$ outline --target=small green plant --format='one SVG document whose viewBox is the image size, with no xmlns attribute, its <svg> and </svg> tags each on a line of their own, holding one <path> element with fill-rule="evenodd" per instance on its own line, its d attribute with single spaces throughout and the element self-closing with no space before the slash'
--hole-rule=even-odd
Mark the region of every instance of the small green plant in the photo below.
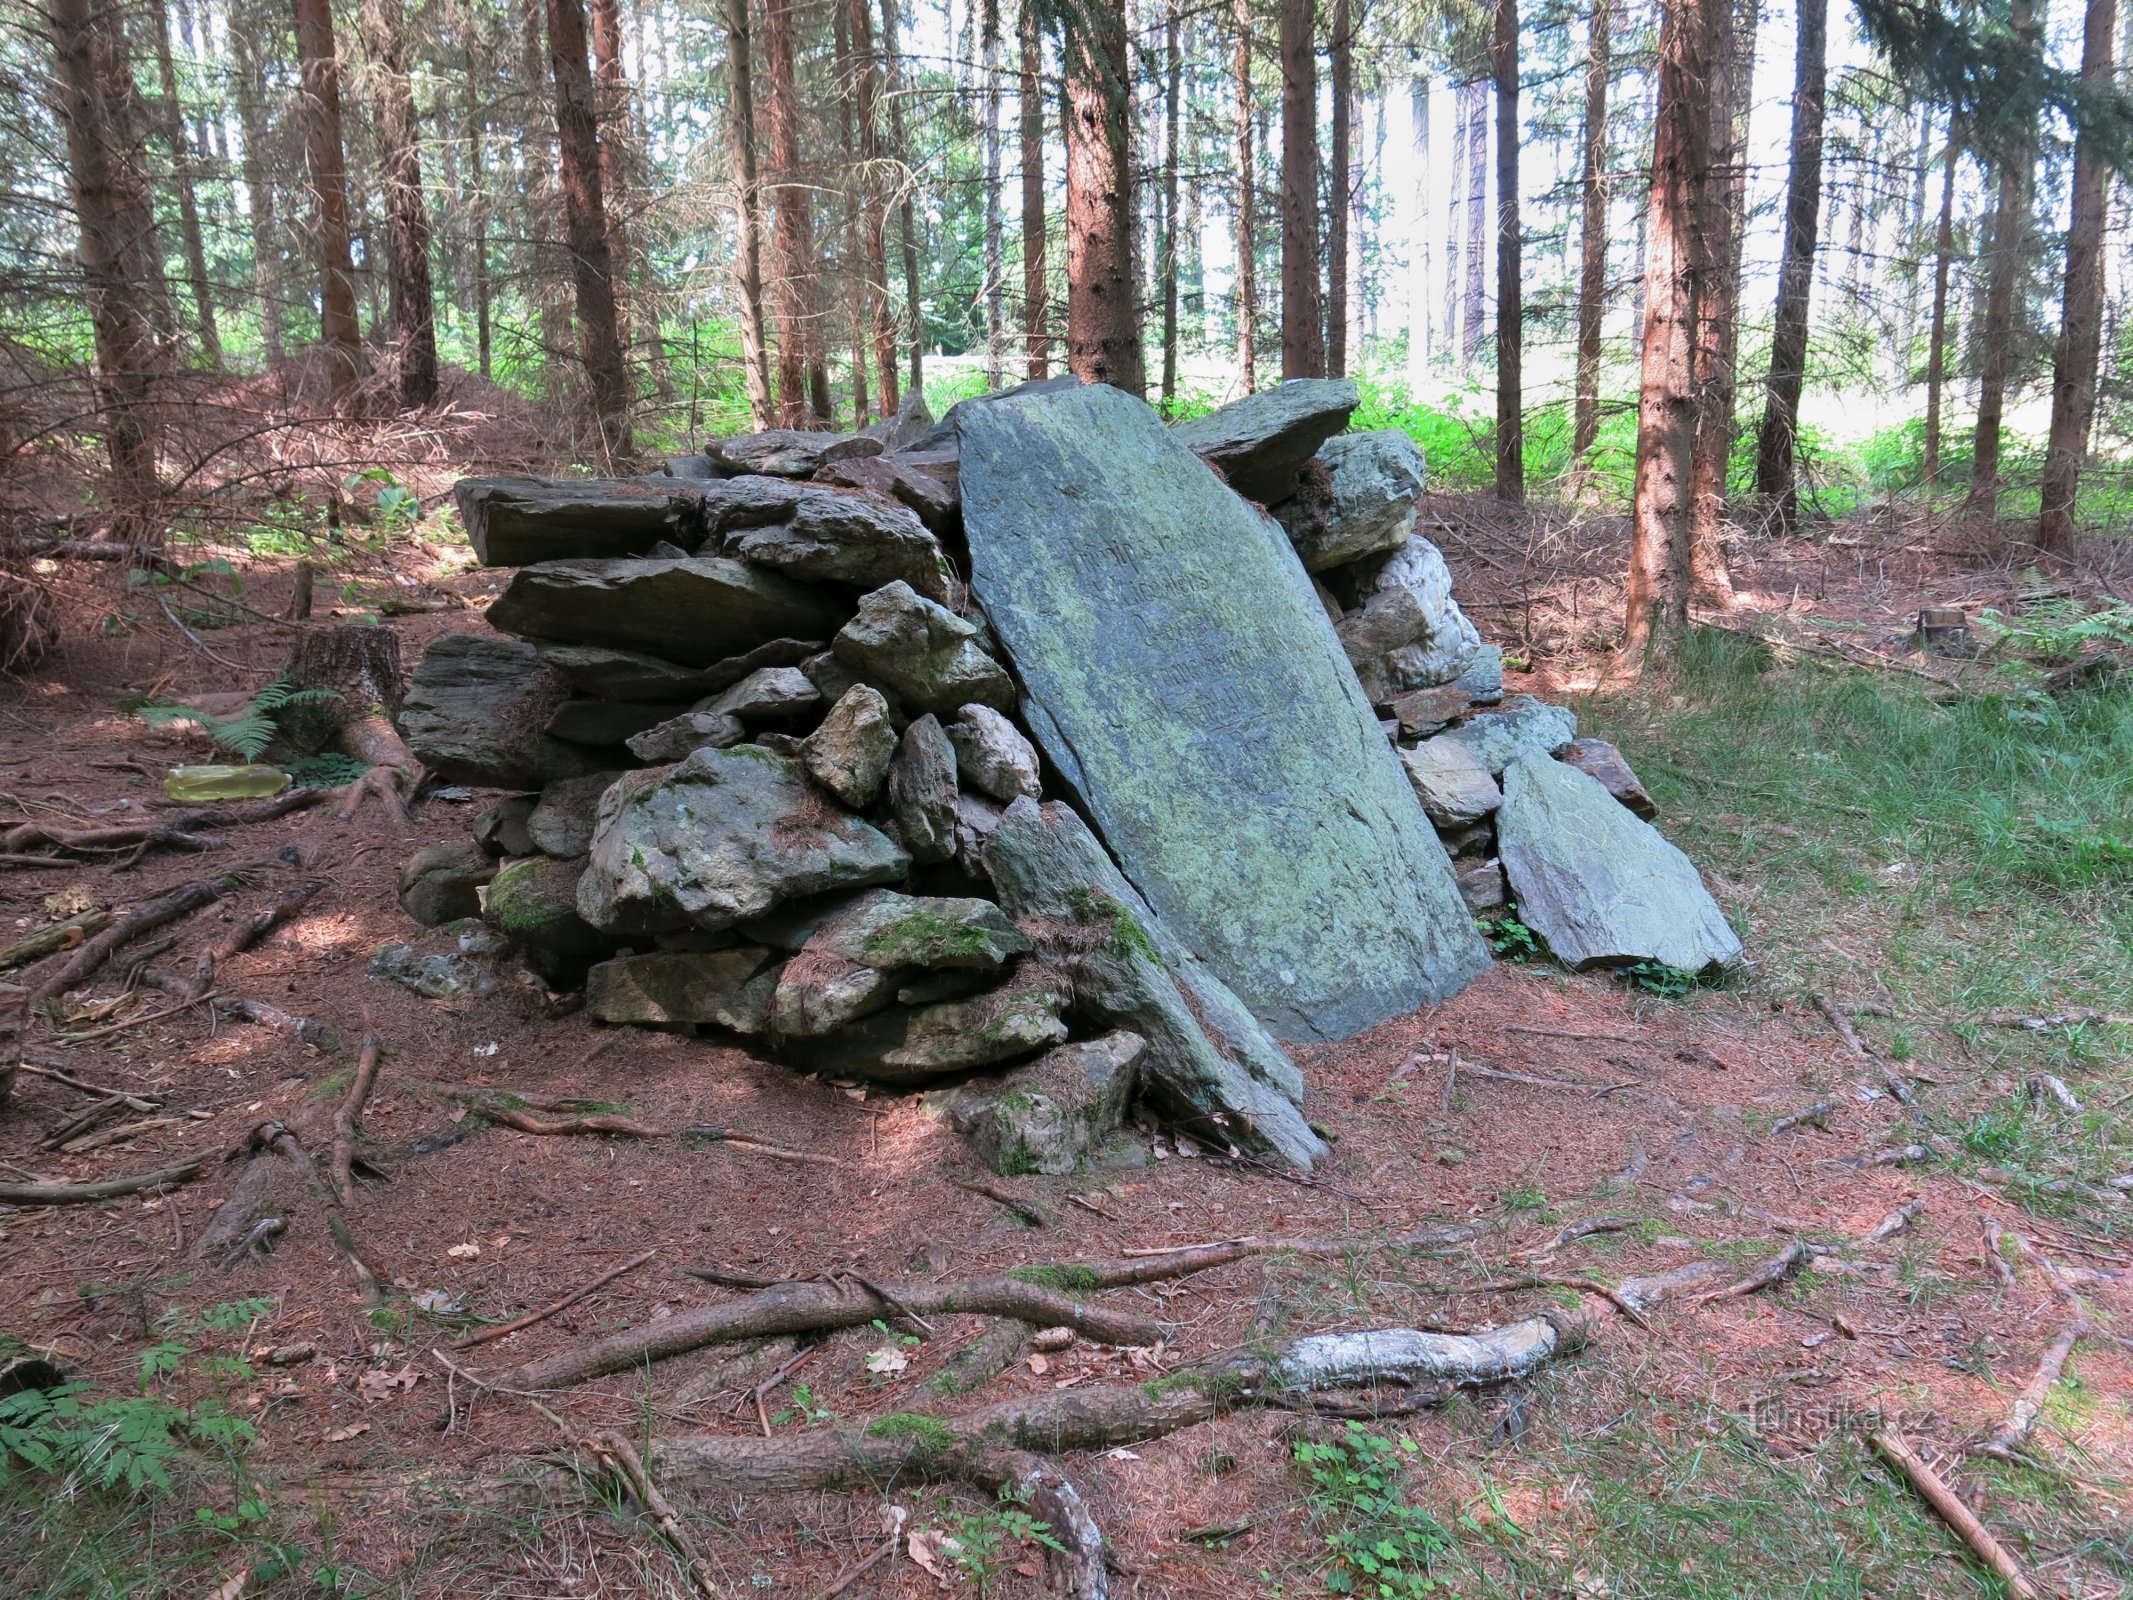
<svg viewBox="0 0 2133 1600">
<path fill-rule="evenodd" d="M 372 524 L 380 531 L 388 534 L 405 530 L 420 520 L 422 514 L 419 494 L 402 484 L 386 468 L 374 467 L 346 477 L 342 485 L 343 494 L 353 495 L 363 484 L 379 483 Z"/>
<path fill-rule="evenodd" d="M 794 1405 L 778 1413 L 773 1419 L 773 1426 L 781 1426 L 794 1422 L 812 1426 L 823 1426 L 835 1420 L 835 1412 L 817 1396 L 811 1385 L 801 1382 L 793 1387 Z"/>
<path fill-rule="evenodd" d="M 13 1458 L 35 1470 L 64 1474 L 63 1496 L 80 1488 L 170 1491 L 170 1469 L 186 1450 L 197 1447 L 240 1453 L 257 1437 L 250 1422 L 230 1412 L 218 1393 L 183 1406 L 151 1392 L 157 1383 L 187 1366 L 215 1380 L 245 1381 L 254 1373 L 238 1358 L 198 1356 L 188 1340 L 204 1333 L 234 1331 L 272 1310 L 272 1302 L 250 1299 L 216 1307 L 195 1316 L 173 1311 L 158 1320 L 159 1339 L 140 1353 L 136 1393 L 97 1399 L 88 1384 L 72 1383 L 49 1389 L 28 1389 L 0 1399 L 0 1458 Z"/>
<path fill-rule="evenodd" d="M 1428 1513 L 1407 1503 L 1405 1496 L 1406 1458 L 1420 1448 L 1411 1439 L 1389 1440 L 1351 1421 L 1342 1435 L 1328 1442 L 1305 1441 L 1296 1446 L 1294 1459 L 1307 1473 L 1312 1520 L 1323 1527 L 1330 1562 L 1322 1577 L 1332 1592 L 1398 1600 L 1437 1592 L 1438 1585 L 1429 1575 L 1431 1561 L 1451 1544 L 1447 1531 Z"/>
<path fill-rule="evenodd" d="M 996 1506 L 952 1514 L 945 1519 L 953 1531 L 943 1547 L 976 1582 L 980 1595 L 991 1594 L 993 1582 L 1015 1550 L 1033 1543 L 1056 1551 L 1063 1548 L 1052 1535 L 1049 1523 L 1028 1513 L 1026 1498 L 1011 1485 L 1002 1485 Z"/>
<path fill-rule="evenodd" d="M 131 708 L 151 728 L 164 728 L 188 723 L 202 727 L 216 747 L 229 751 L 247 762 L 257 760 L 278 733 L 278 713 L 300 705 L 317 704 L 339 698 L 333 689 L 300 689 L 283 676 L 264 686 L 234 715 L 224 719 L 183 704 L 148 700 Z"/>
<path fill-rule="evenodd" d="M 1657 961 L 1644 961 L 1619 969 L 1623 981 L 1633 988 L 1666 999 L 1683 999 L 1694 991 L 1699 981 L 1695 973 Z"/>
<path fill-rule="evenodd" d="M 1507 909 L 1503 916 L 1493 919 L 1481 919 L 1477 925 L 1497 957 L 1520 962 L 1538 960 L 1544 953 L 1544 948 L 1538 935 L 1522 921 L 1514 907 Z"/>
<path fill-rule="evenodd" d="M 2048 663 L 2067 663 L 2098 647 L 2133 648 L 2133 604 L 2115 601 L 2092 608 L 2087 600 L 2055 597 L 2031 602 L 2020 617 L 2010 617 L 1992 608 L 1979 612 L 1972 624 L 1993 647 Z"/>
</svg>

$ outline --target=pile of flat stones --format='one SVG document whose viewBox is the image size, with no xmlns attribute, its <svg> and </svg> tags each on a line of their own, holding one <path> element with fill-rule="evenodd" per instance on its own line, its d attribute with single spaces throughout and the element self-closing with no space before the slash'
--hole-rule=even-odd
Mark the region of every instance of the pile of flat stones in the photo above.
<svg viewBox="0 0 2133 1600">
<path fill-rule="evenodd" d="M 1358 400 L 1351 381 L 1293 381 L 1173 428 L 1122 392 L 1057 378 L 964 402 L 936 425 L 919 404 L 858 436 L 776 431 L 723 440 L 642 479 L 465 479 L 458 510 L 479 559 L 515 570 L 479 632 L 442 637 L 424 652 L 399 720 L 411 748 L 444 781 L 503 793 L 475 817 L 471 841 L 421 850 L 401 873 L 402 906 L 456 948 L 391 947 L 374 970 L 417 986 L 502 943 L 603 1022 L 740 1036 L 805 1072 L 921 1088 L 999 1170 L 1061 1172 L 1112 1153 L 1135 1107 L 1196 1147 L 1307 1169 L 1326 1153 L 1283 1040 L 1339 1038 L 1459 989 L 1487 963 L 1473 918 L 1518 914 L 1571 966 L 1658 961 L 1693 972 L 1739 959 L 1739 945 L 1690 864 L 1650 826 L 1651 803 L 1613 747 L 1580 738 L 1567 709 L 1503 692 L 1501 660 L 1455 604 L 1443 558 L 1414 528 L 1424 462 L 1402 432 L 1343 432 Z"/>
</svg>

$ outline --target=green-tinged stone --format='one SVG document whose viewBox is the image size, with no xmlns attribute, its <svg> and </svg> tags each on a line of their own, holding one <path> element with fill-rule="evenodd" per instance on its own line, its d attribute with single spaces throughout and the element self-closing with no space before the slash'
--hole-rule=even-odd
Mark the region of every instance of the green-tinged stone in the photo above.
<svg viewBox="0 0 2133 1600">
<path fill-rule="evenodd" d="M 765 1030 L 778 975 L 769 951 L 755 945 L 705 952 L 660 952 L 620 957 L 595 965 L 586 976 L 586 1010 L 601 1021 L 646 1025 L 711 1024 L 751 1035 Z"/>
<path fill-rule="evenodd" d="M 654 932 L 688 926 L 717 932 L 790 900 L 902 879 L 910 858 L 875 828 L 841 811 L 806 783 L 796 763 L 757 745 L 698 749 L 674 766 L 625 774 L 604 793 L 577 905 L 589 922 L 619 932 Z"/>
<path fill-rule="evenodd" d="M 915 897 L 888 890 L 872 890 L 810 934 L 804 947 L 879 970 L 922 968 L 995 969 L 1012 956 L 1029 952 L 1032 943 L 992 901 L 955 897 Z"/>
<path fill-rule="evenodd" d="M 1738 963 L 1743 948 L 1688 857 L 1584 772 L 1543 755 L 1523 755 L 1512 761 L 1503 774 L 1504 801 L 1497 819 L 1500 856 L 1521 919 L 1543 938 L 1556 958 L 1574 968 L 1656 962 L 1690 972 Z"/>
<path fill-rule="evenodd" d="M 999 1075 L 975 1079 L 939 1096 L 948 1117 L 990 1167 L 1004 1175 L 1073 1173 L 1122 1126 L 1135 1081 L 1135 1065 L 1145 1051 L 1145 1040 L 1122 1029 L 1095 1040 L 1058 1046 L 1029 1064 Z"/>
<path fill-rule="evenodd" d="M 522 946 L 568 959 L 586 959 L 613 949 L 616 942 L 588 924 L 576 911 L 577 886 L 586 866 L 584 857 L 568 860 L 536 855 L 504 866 L 487 887 L 484 914 L 490 925 Z"/>
<path fill-rule="evenodd" d="M 557 739 L 544 729 L 571 694 L 562 674 L 545 665 L 532 645 L 492 635 L 448 634 L 430 643 L 418 664 L 398 717 L 399 729 L 416 756 L 439 777 L 452 782 L 504 788 L 539 789 L 551 781 L 583 774 L 602 764 L 594 751 Z"/>
<path fill-rule="evenodd" d="M 836 632 L 844 613 L 832 598 L 778 575 L 721 557 L 697 557 L 681 560 L 557 561 L 521 568 L 485 615 L 493 628 L 531 638 L 641 652 L 687 666 L 708 666 L 774 640 L 824 638 Z"/>
<path fill-rule="evenodd" d="M 962 485 L 974 591 L 1022 679 L 1027 725 L 1162 922 L 1280 1035 L 1339 1039 L 1464 987 L 1488 962 L 1435 835 L 1378 724 L 1308 578 L 1280 528 L 1223 488 L 1143 403 L 1105 384 L 1017 397 L 959 411 Z"/>
</svg>

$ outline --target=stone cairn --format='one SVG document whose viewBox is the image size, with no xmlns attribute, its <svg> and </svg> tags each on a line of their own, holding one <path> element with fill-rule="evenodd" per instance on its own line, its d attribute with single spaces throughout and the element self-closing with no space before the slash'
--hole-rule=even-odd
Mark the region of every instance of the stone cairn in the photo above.
<svg viewBox="0 0 2133 1600">
<path fill-rule="evenodd" d="M 503 941 L 602 1022 L 738 1034 L 805 1072 L 918 1086 L 1001 1172 L 1065 1172 L 1101 1155 L 1136 1104 L 1212 1150 L 1304 1169 L 1326 1155 L 1283 1040 L 1339 1038 L 1462 988 L 1488 961 L 1473 919 L 1517 911 L 1571 967 L 1655 961 L 1692 971 L 1738 960 L 1740 946 L 1687 860 L 1649 825 L 1652 803 L 1613 747 L 1579 737 L 1568 709 L 1502 693 L 1502 662 L 1456 605 L 1440 552 L 1413 530 L 1424 461 L 1402 432 L 1343 433 L 1358 398 L 1352 381 L 1296 380 L 1173 428 L 1123 392 L 1055 378 L 962 403 L 936 425 L 919 403 L 856 437 L 780 430 L 724 440 L 642 479 L 465 479 L 457 503 L 479 559 L 515 569 L 483 632 L 436 640 L 417 667 L 400 726 L 413 751 L 443 780 L 512 792 L 475 817 L 472 843 L 425 848 L 405 865 L 399 895 L 409 915 L 470 947 Z M 404 946 L 376 970 L 422 986 L 429 957 Z"/>
</svg>

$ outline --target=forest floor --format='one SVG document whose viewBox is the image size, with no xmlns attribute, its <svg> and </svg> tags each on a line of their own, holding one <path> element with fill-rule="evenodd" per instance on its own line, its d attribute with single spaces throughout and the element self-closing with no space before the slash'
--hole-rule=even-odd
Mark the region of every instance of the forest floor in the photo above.
<svg viewBox="0 0 2133 1600">
<path fill-rule="evenodd" d="M 1944 529 L 1885 520 L 1742 553 L 1747 609 L 1714 617 L 1680 677 L 1650 695 L 1595 697 L 1596 648 L 1618 621 L 1619 528 L 1434 495 L 1424 511 L 1484 632 L 1521 658 L 1514 686 L 1564 698 L 1624 748 L 1749 943 L 1750 964 L 1726 985 L 1668 996 L 1508 958 L 1452 1002 L 1298 1054 L 1338 1159 L 1300 1184 L 1147 1140 L 1145 1165 L 1018 1183 L 1051 1213 L 1042 1229 L 953 1181 L 980 1175 L 963 1145 L 909 1094 L 815 1080 L 734 1046 L 597 1026 L 524 983 L 464 1001 L 428 1002 L 366 973 L 375 945 L 416 936 L 393 897 L 398 866 L 417 845 L 464 838 L 473 802 L 423 801 L 408 830 L 319 808 L 230 832 L 226 850 L 0 876 L 0 912 L 22 933 L 85 901 L 110 904 L 249 863 L 248 885 L 178 928 L 170 968 L 297 881 L 327 886 L 300 916 L 218 971 L 217 986 L 339 1029 L 336 1053 L 102 979 L 26 1059 L 161 1101 L 167 1124 L 93 1153 L 58 1155 L 40 1143 L 89 1101 L 50 1077 L 24 1076 L 0 1125 L 0 1177 L 107 1178 L 206 1152 L 201 1179 L 141 1198 L 0 1213 L 0 1329 L 57 1353 L 105 1401 L 134 1394 L 145 1351 L 169 1369 L 148 1391 L 189 1407 L 224 1403 L 257 1437 L 193 1449 L 137 1494 L 0 1467 L 0 1553 L 14 1594 L 236 1596 L 312 1591 L 463 1597 L 689 1594 L 691 1578 L 635 1504 L 533 1463 L 564 1460 L 586 1433 L 787 1432 L 908 1410 L 984 1319 L 940 1316 L 922 1342 L 877 1325 L 830 1336 L 755 1405 L 753 1385 L 795 1352 L 701 1352 L 527 1401 L 468 1381 L 589 1336 L 726 1297 L 680 1269 L 951 1277 L 1208 1239 L 1352 1238 L 1347 1255 L 1265 1254 L 1110 1298 L 1169 1327 L 1152 1351 L 1076 1345 L 1011 1367 L 978 1398 L 1144 1379 L 1253 1337 L 1369 1326 L 1490 1327 L 1568 1290 L 1475 1290 L 1569 1223 L 1604 1214 L 1627 1224 L 1555 1251 L 1548 1272 L 1611 1281 L 1711 1257 L 1748 1267 L 1794 1236 L 1839 1245 L 1783 1285 L 1626 1321 L 1528 1383 L 1362 1424 L 1252 1410 L 1067 1464 L 1112 1542 L 1119 1595 L 1291 1595 L 1908 1596 L 2000 1593 L 1948 1530 L 1861 1442 L 1870 1420 L 1898 1424 L 2048 1591 L 2102 1598 L 2133 1582 L 2133 1273 L 2120 1114 L 2133 1097 L 2127 1028 L 1982 1026 L 1986 1014 L 2130 1009 L 2133 715 L 2122 687 L 2040 700 L 1883 647 L 1924 603 L 2036 607 L 2036 590 Z M 189 643 L 110 570 L 70 561 L 53 573 L 67 626 L 61 647 L 0 697 L 0 794 L 17 817 L 121 818 L 160 799 L 159 772 L 204 747 L 121 712 L 124 696 L 254 686 L 274 676 L 289 630 L 242 617 Z M 904 1507 L 945 1579 L 900 1552 L 845 1587 L 849 1597 L 1040 1593 L 1036 1549 L 1013 1512 L 955 1487 L 887 1484 L 867 1493 L 680 1500 L 717 1593 L 818 1596 L 881 1543 L 884 1505 Z M 367 1310 L 317 1215 L 298 1211 L 277 1248 L 222 1267 L 190 1256 L 256 1123 L 317 1115 L 342 1093 L 366 1026 L 385 1046 L 350 1223 L 373 1268 L 407 1297 Z M 500 582 L 452 547 L 348 532 L 318 614 L 449 595 L 466 608 L 390 619 L 410 661 L 429 636 L 471 625 Z M 795 1165 L 719 1142 L 541 1137 L 485 1122 L 439 1084 L 602 1101 L 660 1129 L 718 1122 L 837 1163 Z M 2027 1466 L 1974 1457 L 2069 1317 L 2061 1289 L 1987 1240 L 2008 1228 L 2071 1273 L 2095 1322 L 2049 1393 Z M 649 1250 L 657 1256 L 534 1329 L 458 1353 L 451 1339 L 548 1303 Z M 288 563 L 232 536 L 216 549 L 266 614 L 287 595 Z M 1816 1009 L 1816 994 L 1850 1017 L 1920 1098 L 1915 1121 Z M 1457 1252 L 1424 1257 L 1371 1242 L 1430 1221 L 1479 1225 Z M 1845 1245 L 1908 1205 L 1910 1224 L 1875 1245 Z M 1925 1140 L 1931 1161 L 1875 1165 L 1877 1151 Z M 2085 1110 L 2027 1087 L 2052 1072 Z M 1827 1125 L 1778 1125 L 1823 1099 Z"/>
</svg>

